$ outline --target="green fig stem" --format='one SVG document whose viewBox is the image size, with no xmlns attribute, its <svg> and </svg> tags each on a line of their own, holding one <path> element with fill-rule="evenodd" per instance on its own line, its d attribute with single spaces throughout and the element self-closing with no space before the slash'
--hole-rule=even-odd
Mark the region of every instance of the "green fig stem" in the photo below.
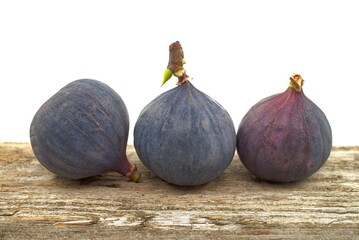
<svg viewBox="0 0 359 240">
<path fill-rule="evenodd" d="M 293 89 L 298 92 L 301 92 L 302 91 L 302 87 L 304 83 L 304 81 L 302 77 L 298 74 L 294 74 L 290 77 L 290 81 L 288 85 Z"/>
<path fill-rule="evenodd" d="M 176 41 L 169 46 L 169 60 L 166 71 L 165 70 L 164 77 L 162 82 L 162 86 L 166 82 L 171 78 L 172 74 L 178 78 L 178 80 L 177 85 L 181 85 L 189 80 L 189 76 L 186 74 L 186 70 L 182 67 L 186 62 L 184 58 L 184 55 L 182 47 L 179 41 Z"/>
<path fill-rule="evenodd" d="M 137 184 L 141 179 L 142 174 L 138 172 L 137 173 L 137 168 L 136 164 L 131 164 L 131 171 L 126 174 L 126 177 L 132 181 L 136 182 Z"/>
<path fill-rule="evenodd" d="M 164 73 L 162 82 L 161 86 L 162 86 L 171 78 L 173 74 L 171 70 L 167 68 L 166 69 Z"/>
<path fill-rule="evenodd" d="M 127 174 L 127 176 L 129 179 L 129 180 L 134 182 L 137 183 L 141 180 L 142 174 L 139 172 L 129 172 L 131 173 Z"/>
</svg>

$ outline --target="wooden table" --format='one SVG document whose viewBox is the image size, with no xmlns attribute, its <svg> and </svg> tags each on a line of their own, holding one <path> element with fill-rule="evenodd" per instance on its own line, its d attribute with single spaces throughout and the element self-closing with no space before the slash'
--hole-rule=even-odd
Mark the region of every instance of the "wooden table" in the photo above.
<svg viewBox="0 0 359 240">
<path fill-rule="evenodd" d="M 143 178 L 140 183 L 128 182 L 126 178 L 116 173 L 110 173 L 84 180 L 73 181 L 57 177 L 48 171 L 36 160 L 28 143 L 0 143 L 0 239 L 225 239 L 245 239 L 249 238 L 280 239 L 359 239 L 359 147 L 351 147 L 333 148 L 330 158 L 318 172 L 303 182 L 287 184 L 273 184 L 261 181 L 252 176 L 242 165 L 236 155 L 228 169 L 219 177 L 206 185 L 197 187 L 180 187 L 168 184 L 150 173 L 140 162 L 131 145 L 127 150 L 130 161 L 138 165 L 139 170 L 143 172 Z"/>
</svg>

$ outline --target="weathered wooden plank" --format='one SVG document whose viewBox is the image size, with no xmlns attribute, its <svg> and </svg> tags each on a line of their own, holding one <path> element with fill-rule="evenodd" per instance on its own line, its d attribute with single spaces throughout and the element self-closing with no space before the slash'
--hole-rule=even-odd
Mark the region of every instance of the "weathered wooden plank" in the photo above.
<svg viewBox="0 0 359 240">
<path fill-rule="evenodd" d="M 258 237 L 266 239 L 359 239 L 359 147 L 334 148 L 329 160 L 319 172 L 303 182 L 286 184 L 272 184 L 258 180 L 246 171 L 236 155 L 228 169 L 219 177 L 206 185 L 195 187 L 180 187 L 168 184 L 150 173 L 141 163 L 136 155 L 132 146 L 127 147 L 130 161 L 137 164 L 143 175 L 143 180 L 139 183 L 128 182 L 126 178 L 114 173 L 110 173 L 89 179 L 74 181 L 56 177 L 39 164 L 33 155 L 29 143 L 1 143 L 0 148 L 0 239 L 44 239 L 49 237 L 63 239 L 141 239 L 145 238 L 168 239 L 223 239 L 254 238 Z"/>
</svg>

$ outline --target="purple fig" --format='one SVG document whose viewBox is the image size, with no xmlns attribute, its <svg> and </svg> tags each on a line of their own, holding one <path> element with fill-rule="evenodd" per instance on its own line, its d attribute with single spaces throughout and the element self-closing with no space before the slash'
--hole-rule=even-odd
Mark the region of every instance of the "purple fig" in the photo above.
<svg viewBox="0 0 359 240">
<path fill-rule="evenodd" d="M 232 161 L 236 146 L 236 134 L 233 122 L 227 111 L 216 101 L 193 86 L 183 66 L 184 62 L 182 47 L 178 41 L 170 45 L 170 60 L 163 80 L 162 85 L 173 75 L 178 77 L 177 87 L 161 94 L 153 100 L 141 111 L 134 128 L 134 145 L 137 154 L 144 165 L 160 178 L 170 183 L 183 186 L 193 186 L 207 183 L 223 173 Z"/>
<path fill-rule="evenodd" d="M 136 122 L 134 130 L 134 145 L 137 153 L 143 164 L 159 177 L 166 181 L 177 185 L 190 186 L 205 184 L 221 174 L 230 164 L 234 155 L 236 144 L 236 134 L 232 119 L 226 110 L 217 102 L 205 94 L 194 87 L 190 82 L 186 82 L 160 95 L 148 104 L 142 111 Z"/>
<path fill-rule="evenodd" d="M 316 172 L 321 168 L 328 158 L 330 154 L 332 146 L 332 133 L 330 125 L 324 113 L 317 105 L 304 95 L 302 88 L 304 81 L 300 75 L 296 74 L 290 78 L 289 87 L 285 92 L 268 97 L 255 104 L 242 119 L 237 132 L 237 151 L 241 161 L 246 168 L 253 174 L 259 178 L 264 180 L 278 182 L 290 182 L 303 180 Z"/>
<path fill-rule="evenodd" d="M 107 85 L 99 81 L 87 79 L 81 79 L 70 83 L 61 89 L 41 106 L 35 115 L 31 123 L 30 132 L 30 138 L 33 151 L 40 163 L 50 171 L 60 176 L 72 179 L 79 179 L 94 176 L 108 172 L 118 172 L 137 182 L 140 177 L 139 173 L 135 172 L 136 166 L 129 163 L 126 154 L 126 150 L 129 127 L 129 119 L 126 107 L 120 96 L 111 88 Z"/>
</svg>

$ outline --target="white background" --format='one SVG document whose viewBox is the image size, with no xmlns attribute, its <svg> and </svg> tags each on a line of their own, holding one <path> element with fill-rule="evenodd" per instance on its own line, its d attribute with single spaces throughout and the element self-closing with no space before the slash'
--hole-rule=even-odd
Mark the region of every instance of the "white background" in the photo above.
<svg viewBox="0 0 359 240">
<path fill-rule="evenodd" d="M 291 73 L 300 73 L 305 80 L 304 93 L 325 112 L 332 126 L 334 145 L 358 145 L 359 119 L 357 112 L 358 104 L 359 10 L 357 1 L 340 0 L 336 1 L 283 0 L 261 1 L 257 0 L 245 1 L 198 1 L 188 0 L 174 1 L 164 0 L 98 1 L 82 0 L 43 1 L 35 0 L 29 1 L 5 0 L 0 3 L 0 141 L 29 141 L 29 127 L 33 116 L 39 107 L 62 87 L 71 81 L 82 78 L 91 78 L 105 82 L 121 95 L 127 106 L 130 116 L 130 129 L 129 144 L 133 144 L 133 127 L 140 112 L 145 105 L 161 93 L 175 87 L 176 78 L 172 78 L 164 87 L 160 87 L 163 72 L 167 65 L 169 44 L 177 40 L 181 41 L 187 63 L 185 67 L 195 86 L 221 103 L 231 115 L 237 129 L 242 118 L 249 108 L 264 97 L 285 91 Z"/>
</svg>

